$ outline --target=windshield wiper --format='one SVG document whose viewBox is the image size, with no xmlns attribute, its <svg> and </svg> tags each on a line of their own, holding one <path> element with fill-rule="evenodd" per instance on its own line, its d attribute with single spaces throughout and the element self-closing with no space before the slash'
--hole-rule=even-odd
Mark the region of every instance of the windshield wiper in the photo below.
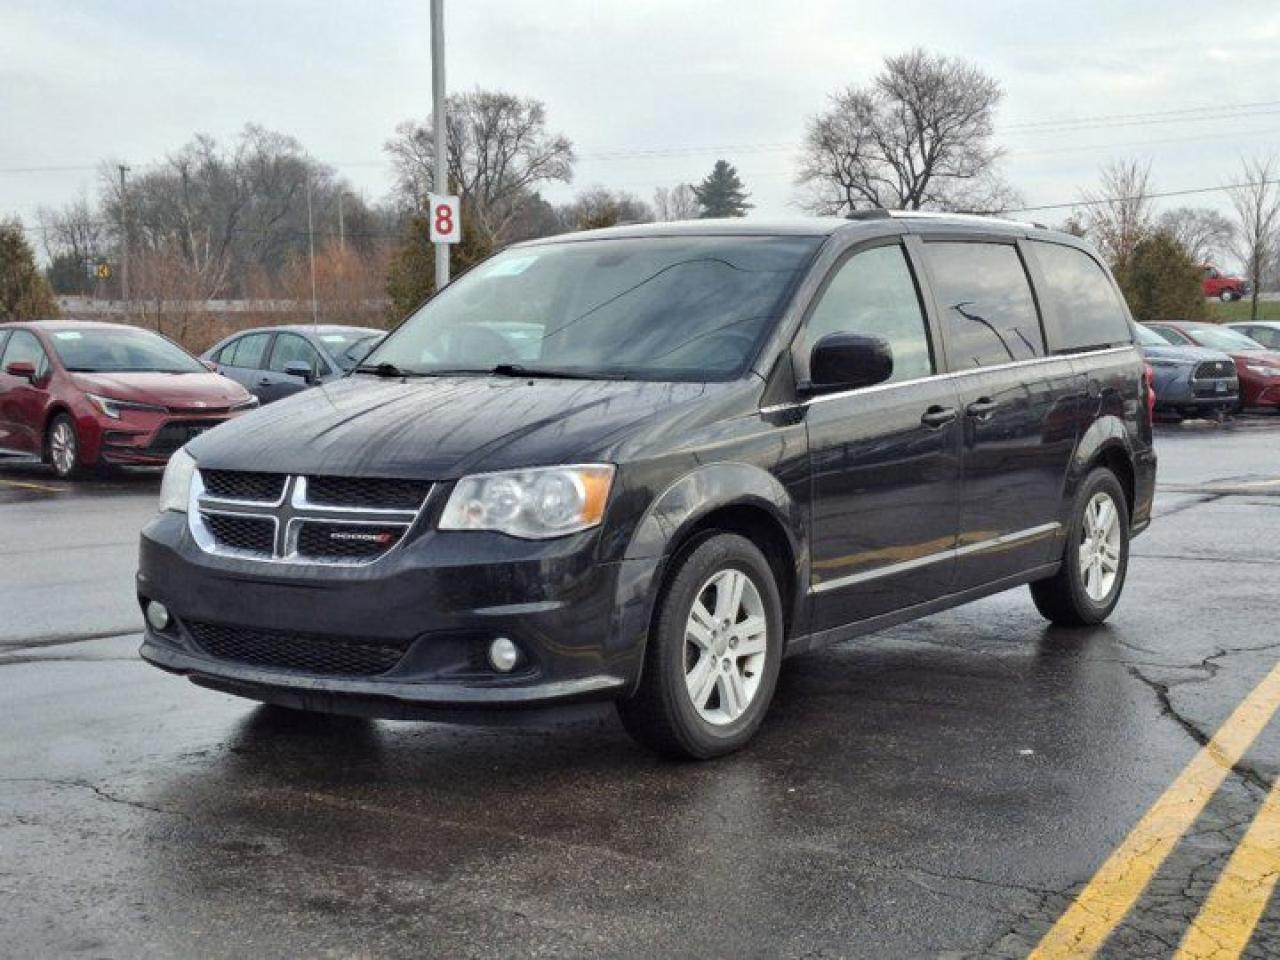
<svg viewBox="0 0 1280 960">
<path fill-rule="evenodd" d="M 373 365 L 360 364 L 354 368 L 354 372 L 365 373 L 370 373 L 380 377 L 389 378 L 398 378 L 420 376 L 425 375 L 415 371 L 404 370 L 389 362 L 383 362 Z"/>
<path fill-rule="evenodd" d="M 599 380 L 627 380 L 626 374 L 597 371 L 586 371 L 541 367 L 529 367 L 518 364 L 503 363 L 494 367 L 489 371 L 492 375 L 508 377 L 556 379 Z"/>
</svg>

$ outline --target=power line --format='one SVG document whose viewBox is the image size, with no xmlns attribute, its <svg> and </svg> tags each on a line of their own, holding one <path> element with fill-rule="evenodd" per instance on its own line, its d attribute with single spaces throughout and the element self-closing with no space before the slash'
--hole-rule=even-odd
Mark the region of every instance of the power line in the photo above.
<svg viewBox="0 0 1280 960">
<path fill-rule="evenodd" d="M 1126 114 L 1096 115 L 1091 117 L 1050 119 L 1002 125 L 997 132 L 1030 133 L 1078 132 L 1087 130 L 1186 122 L 1206 122 L 1267 116 L 1280 114 L 1280 100 Z M 599 160 L 694 155 L 717 152 L 734 153 L 794 150 L 799 145 L 790 141 L 769 142 L 604 149 L 578 154 L 578 160 Z M 0 174 L 27 174 L 98 171 L 103 169 L 103 164 L 67 164 L 0 168 Z M 335 161 L 326 165 L 339 169 L 386 166 L 387 160 L 371 160 Z M 163 161 L 136 166 L 153 168 L 164 167 Z"/>
<path fill-rule="evenodd" d="M 1112 203 L 1131 202 L 1144 199 L 1159 199 L 1186 196 L 1254 187 L 1280 184 L 1280 178 L 1274 179 L 1181 190 L 1149 193 L 1138 196 L 1100 198 L 1092 200 L 1079 200 L 1072 202 L 1013 208 L 1002 212 L 1009 213 L 1023 213 L 1065 209 L 1100 205 Z"/>
</svg>

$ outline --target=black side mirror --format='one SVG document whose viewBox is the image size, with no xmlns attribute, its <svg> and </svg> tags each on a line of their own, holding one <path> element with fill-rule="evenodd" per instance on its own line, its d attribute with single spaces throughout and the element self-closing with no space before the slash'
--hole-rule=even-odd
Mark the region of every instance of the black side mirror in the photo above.
<svg viewBox="0 0 1280 960">
<path fill-rule="evenodd" d="M 885 339 L 846 333 L 834 333 L 823 337 L 813 347 L 810 358 L 810 380 L 807 386 L 810 392 L 825 392 L 869 386 L 884 382 L 892 376 L 894 365 L 891 347 Z"/>
<path fill-rule="evenodd" d="M 286 363 L 284 369 L 284 373 L 288 376 L 296 377 L 302 379 L 305 383 L 310 384 L 314 383 L 316 379 L 314 371 L 311 364 L 301 360 L 291 361 Z"/>
</svg>

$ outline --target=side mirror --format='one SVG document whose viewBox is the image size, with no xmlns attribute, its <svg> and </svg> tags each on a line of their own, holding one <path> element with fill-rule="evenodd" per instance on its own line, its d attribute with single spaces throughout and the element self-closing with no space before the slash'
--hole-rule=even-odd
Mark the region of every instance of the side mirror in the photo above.
<svg viewBox="0 0 1280 960">
<path fill-rule="evenodd" d="M 34 363 L 29 361 L 15 361 L 8 364 L 5 369 L 5 372 L 12 376 L 23 378 L 34 385 L 36 378 L 36 368 Z"/>
<path fill-rule="evenodd" d="M 296 377 L 302 379 L 305 383 L 310 384 L 314 383 L 316 378 L 311 364 L 301 360 L 286 362 L 284 369 L 284 373 L 288 376 Z"/>
<path fill-rule="evenodd" d="M 206 359 L 201 361 L 202 365 L 212 372 L 219 372 L 219 367 L 216 361 Z"/>
<path fill-rule="evenodd" d="M 810 380 L 808 386 L 809 392 L 825 392 L 869 386 L 884 382 L 892 376 L 894 365 L 891 346 L 883 338 L 844 333 L 834 333 L 823 337 L 813 347 L 810 358 Z"/>
</svg>

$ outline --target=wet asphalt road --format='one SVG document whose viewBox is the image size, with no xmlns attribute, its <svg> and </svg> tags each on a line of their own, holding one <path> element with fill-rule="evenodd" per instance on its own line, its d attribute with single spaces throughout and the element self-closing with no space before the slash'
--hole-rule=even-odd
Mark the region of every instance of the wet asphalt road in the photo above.
<svg viewBox="0 0 1280 960">
<path fill-rule="evenodd" d="M 1023 589 L 786 663 L 774 707 L 755 745 L 737 756 L 705 765 L 662 762 L 637 749 L 608 714 L 557 728 L 481 729 L 293 716 L 198 688 L 136 659 L 138 613 L 131 594 L 136 531 L 153 509 L 158 478 L 146 474 L 71 490 L 35 468 L 0 468 L 0 953 L 17 957 L 313 956 L 318 957 L 692 956 L 745 957 L 1025 956 L 1210 735 L 1277 662 L 1280 645 L 1280 418 L 1162 428 L 1160 487 L 1154 528 L 1135 543 L 1126 594 L 1108 626 L 1080 633 L 1047 629 Z M 1107 957 L 1170 956 L 1280 772 L 1280 718 L 1272 720 L 1103 946 Z M 1280 955 L 1280 904 L 1273 896 L 1245 955 Z"/>
</svg>

